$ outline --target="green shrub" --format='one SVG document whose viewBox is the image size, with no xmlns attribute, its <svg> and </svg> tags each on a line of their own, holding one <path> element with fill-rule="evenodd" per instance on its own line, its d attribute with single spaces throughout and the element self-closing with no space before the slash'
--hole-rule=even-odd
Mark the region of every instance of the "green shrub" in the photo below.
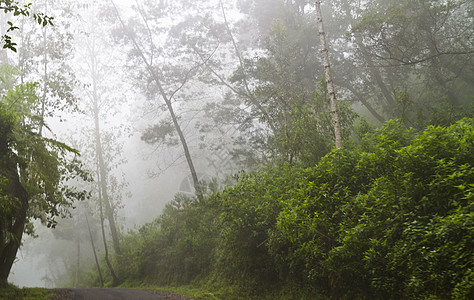
<svg viewBox="0 0 474 300">
<path fill-rule="evenodd" d="M 392 299 L 473 299 L 474 225 L 473 194 L 474 186 L 474 147 L 473 119 L 464 119 L 448 127 L 428 127 L 422 134 L 406 129 L 397 121 L 387 122 L 383 128 L 375 130 L 367 126 L 361 126 L 358 143 L 348 143 L 344 149 L 334 150 L 313 167 L 304 169 L 293 165 L 283 164 L 265 168 L 243 176 L 239 183 L 207 197 L 200 201 L 177 196 L 166 208 L 158 219 L 125 237 L 122 272 L 129 281 L 135 280 L 163 285 L 180 285 L 192 283 L 207 287 L 223 297 L 255 299 L 275 298 Z"/>
</svg>

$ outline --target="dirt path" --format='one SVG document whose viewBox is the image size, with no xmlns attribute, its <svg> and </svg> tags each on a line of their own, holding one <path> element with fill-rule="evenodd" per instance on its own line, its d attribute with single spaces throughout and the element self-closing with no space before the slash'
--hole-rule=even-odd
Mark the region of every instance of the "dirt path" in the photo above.
<svg viewBox="0 0 474 300">
<path fill-rule="evenodd" d="M 136 289 L 103 288 L 85 289 L 55 289 L 56 296 L 51 299 L 54 300 L 193 300 L 181 295 L 156 290 Z"/>
</svg>

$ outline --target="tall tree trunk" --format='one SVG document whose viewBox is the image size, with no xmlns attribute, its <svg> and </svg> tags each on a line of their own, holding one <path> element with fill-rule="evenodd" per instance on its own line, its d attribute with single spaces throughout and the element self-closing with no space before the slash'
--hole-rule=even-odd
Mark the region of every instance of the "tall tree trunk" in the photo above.
<svg viewBox="0 0 474 300">
<path fill-rule="evenodd" d="M 325 33 L 321 11 L 320 5 L 322 1 L 316 1 L 315 5 L 316 7 L 317 20 L 319 29 L 319 34 L 321 45 L 321 50 L 324 66 L 325 75 L 325 79 L 330 101 L 331 113 L 334 128 L 335 140 L 335 144 L 336 148 L 342 148 L 342 137 L 340 121 L 339 117 L 336 97 L 334 88 L 333 83 L 330 72 L 330 66 L 327 46 L 326 43 Z"/>
<path fill-rule="evenodd" d="M 0 287 L 6 287 L 8 283 L 8 277 L 16 257 L 17 252 L 20 246 L 26 222 L 28 209 L 29 205 L 27 192 L 20 182 L 19 174 L 17 172 L 17 164 L 7 159 L 7 165 L 0 164 L 0 169 L 3 169 L 1 174 L 7 178 L 7 185 L 5 188 L 7 195 L 11 195 L 18 199 L 19 203 L 18 213 L 6 224 L 6 228 L 0 228 L 0 232 L 2 235 L 6 232 L 10 233 L 11 237 L 5 240 L 9 240 L 0 250 Z M 5 224 L 0 224 L 1 227 Z"/>
<path fill-rule="evenodd" d="M 111 273 L 113 281 L 112 284 L 113 286 L 117 286 L 119 282 L 113 267 L 111 263 L 110 262 L 108 254 L 109 254 L 108 249 L 104 226 L 104 219 L 102 203 L 102 195 L 99 188 L 99 210 L 100 214 L 101 230 L 104 247 L 105 256 L 104 258 L 108 267 L 108 268 Z"/>
<path fill-rule="evenodd" d="M 199 199 L 203 199 L 203 193 L 197 175 L 191 155 L 188 146 L 186 139 L 183 133 L 177 117 L 174 111 L 171 100 L 167 93 L 165 91 L 162 85 L 161 77 L 145 56 L 141 48 L 135 38 L 131 34 L 129 37 L 132 42 L 135 49 L 140 56 L 151 78 L 155 83 L 161 96 L 164 100 L 173 122 L 176 132 L 177 132 L 184 151 L 185 157 L 187 161 L 190 172 L 192 177 L 196 195 Z M 123 28 L 126 29 L 126 27 L 114 2 L 111 0 L 110 1 L 116 12 L 118 18 Z"/>
<path fill-rule="evenodd" d="M 93 115 L 95 128 L 94 129 L 95 134 L 96 154 L 98 169 L 98 179 L 99 189 L 105 208 L 105 214 L 109 223 L 113 245 L 115 253 L 120 255 L 121 253 L 119 241 L 119 235 L 115 220 L 114 210 L 108 193 L 108 185 L 107 181 L 108 177 L 108 173 L 106 167 L 103 156 L 103 150 L 101 140 L 101 136 L 99 114 L 99 97 L 97 91 L 97 64 L 95 54 L 95 45 L 93 45 L 93 50 L 90 56 L 91 60 L 90 64 L 91 68 L 92 86 L 92 95 L 91 99 L 93 103 Z"/>
<path fill-rule="evenodd" d="M 110 226 L 112 241 L 115 253 L 120 255 L 121 253 L 119 241 L 119 236 L 117 226 L 116 226 L 114 210 L 110 202 L 107 189 L 107 172 L 105 164 L 103 157 L 103 151 L 101 141 L 97 108 L 97 103 L 94 103 L 94 114 L 95 124 L 96 152 L 97 160 L 99 171 L 99 182 L 98 182 L 100 191 L 105 208 L 105 213 Z"/>
</svg>

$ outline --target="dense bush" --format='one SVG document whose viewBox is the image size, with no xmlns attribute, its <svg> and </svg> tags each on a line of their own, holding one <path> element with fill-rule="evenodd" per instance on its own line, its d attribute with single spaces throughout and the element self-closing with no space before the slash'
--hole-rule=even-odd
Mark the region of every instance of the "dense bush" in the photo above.
<svg viewBox="0 0 474 300">
<path fill-rule="evenodd" d="M 209 274 L 212 263 L 212 257 L 216 242 L 217 229 L 216 220 L 217 213 L 212 205 L 212 197 L 207 198 L 200 202 L 196 202 L 182 195 L 177 195 L 173 201 L 167 204 L 161 216 L 151 223 L 144 225 L 136 232 L 130 232 L 124 239 L 122 243 L 123 254 L 118 259 L 120 276 L 123 281 L 165 285 L 174 284 L 186 284 L 200 276 Z"/>
<path fill-rule="evenodd" d="M 464 119 L 449 127 L 428 127 L 422 134 L 406 129 L 397 121 L 387 122 L 383 128 L 375 130 L 365 124 L 359 128 L 359 140 L 327 155 L 314 167 L 304 169 L 286 164 L 270 167 L 242 176 L 239 183 L 200 201 L 179 196 L 169 204 L 158 219 L 125 237 L 123 244 L 124 253 L 120 260 L 122 280 L 161 284 L 207 284 L 208 288 L 228 287 L 226 298 L 237 292 L 242 298 L 308 298 L 359 299 L 461 299 L 474 298 L 474 218 L 473 201 L 474 179 L 474 147 L 473 119 Z"/>
<path fill-rule="evenodd" d="M 274 248 L 280 248 L 278 254 L 286 260 L 288 265 L 298 265 L 294 272 L 303 272 L 309 283 L 315 284 L 335 298 L 380 298 L 408 299 L 433 297 L 443 299 L 473 293 L 472 263 L 473 255 L 473 214 L 472 195 L 474 184 L 474 162 L 472 119 L 466 119 L 448 128 L 430 127 L 423 133 L 418 135 L 404 129 L 396 122 L 389 122 L 378 132 L 365 134 L 363 143 L 355 148 L 335 152 L 325 157 L 317 167 L 307 171 L 309 175 L 306 185 L 294 191 L 295 195 L 280 214 L 277 223 L 277 238 L 271 242 Z"/>
</svg>

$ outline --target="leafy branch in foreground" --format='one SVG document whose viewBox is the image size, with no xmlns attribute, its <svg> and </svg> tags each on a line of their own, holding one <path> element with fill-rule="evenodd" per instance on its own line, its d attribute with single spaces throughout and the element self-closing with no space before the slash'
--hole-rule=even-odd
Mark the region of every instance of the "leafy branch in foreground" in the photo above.
<svg viewBox="0 0 474 300">
<path fill-rule="evenodd" d="M 32 12 L 32 3 L 22 5 L 17 1 L 5 0 L 0 2 L 0 10 L 3 10 L 5 14 L 12 13 L 15 17 L 19 16 L 23 16 L 28 17 L 32 16 L 37 23 L 42 26 L 53 25 L 53 17 L 48 16 L 43 13 Z M 20 28 L 11 21 L 7 21 L 8 27 L 5 33 L 1 38 L 1 40 L 3 43 L 3 48 L 12 50 L 12 51 L 16 52 L 16 43 L 12 39 L 10 33 Z"/>
</svg>

